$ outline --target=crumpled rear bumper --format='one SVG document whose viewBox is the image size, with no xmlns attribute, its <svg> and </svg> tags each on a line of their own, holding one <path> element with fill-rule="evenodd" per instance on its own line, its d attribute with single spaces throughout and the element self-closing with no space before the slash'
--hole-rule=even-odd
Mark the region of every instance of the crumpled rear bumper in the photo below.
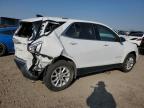
<svg viewBox="0 0 144 108">
<path fill-rule="evenodd" d="M 29 78 L 30 79 L 34 80 L 38 79 L 38 76 L 34 76 L 28 69 L 26 63 L 26 61 L 20 58 L 16 57 L 15 56 L 14 60 L 19 69 L 25 77 Z"/>
</svg>

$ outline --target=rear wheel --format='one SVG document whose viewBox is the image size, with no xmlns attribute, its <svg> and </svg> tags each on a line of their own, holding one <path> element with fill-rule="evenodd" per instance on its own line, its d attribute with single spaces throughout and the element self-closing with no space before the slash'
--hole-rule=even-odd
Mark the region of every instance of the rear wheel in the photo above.
<svg viewBox="0 0 144 108">
<path fill-rule="evenodd" d="M 0 56 L 3 56 L 5 54 L 6 50 L 5 44 L 4 46 L 1 42 L 0 44 Z"/>
<path fill-rule="evenodd" d="M 125 59 L 123 64 L 122 65 L 122 71 L 125 72 L 129 72 L 133 67 L 136 61 L 136 58 L 134 54 L 129 54 Z"/>
<path fill-rule="evenodd" d="M 55 63 L 49 66 L 47 70 L 46 68 L 46 74 L 43 79 L 43 80 L 45 84 L 50 90 L 55 91 L 59 91 L 64 89 L 68 87 L 71 83 L 73 79 L 74 74 L 74 70 L 72 65 L 68 62 L 63 60 L 60 60 Z"/>
</svg>

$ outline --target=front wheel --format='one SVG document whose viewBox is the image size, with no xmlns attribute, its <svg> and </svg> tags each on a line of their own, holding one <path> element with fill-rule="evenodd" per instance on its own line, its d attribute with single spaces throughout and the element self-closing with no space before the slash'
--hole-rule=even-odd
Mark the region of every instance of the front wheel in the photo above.
<svg viewBox="0 0 144 108">
<path fill-rule="evenodd" d="M 62 60 L 58 61 L 56 63 L 52 64 L 47 68 L 49 69 L 46 69 L 46 74 L 43 79 L 43 80 L 45 84 L 50 90 L 55 91 L 59 91 L 64 89 L 68 87 L 71 83 L 73 79 L 74 75 L 74 71 L 73 67 L 69 62 Z"/>
<path fill-rule="evenodd" d="M 129 72 L 133 67 L 136 61 L 136 56 L 133 54 L 129 54 L 125 59 L 122 65 L 122 71 L 125 72 Z"/>
</svg>

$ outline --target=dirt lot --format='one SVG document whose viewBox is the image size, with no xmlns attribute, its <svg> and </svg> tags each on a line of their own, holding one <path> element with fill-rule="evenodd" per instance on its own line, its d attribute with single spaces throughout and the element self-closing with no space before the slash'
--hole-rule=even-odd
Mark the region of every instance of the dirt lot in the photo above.
<svg viewBox="0 0 144 108">
<path fill-rule="evenodd" d="M 14 56 L 10 54 L 10 56 L 1 57 L 0 60 L 0 108 L 84 108 L 88 107 L 93 108 L 144 108 L 144 56 L 140 56 L 140 57 L 135 67 L 131 72 L 127 73 L 121 73 L 123 72 L 117 70 L 111 71 L 106 71 L 105 73 L 101 73 L 77 79 L 69 88 L 60 92 L 53 92 L 47 89 L 43 83 L 42 81 L 38 81 L 34 82 L 30 80 L 23 77 L 21 73 L 17 68 L 13 60 Z"/>
</svg>

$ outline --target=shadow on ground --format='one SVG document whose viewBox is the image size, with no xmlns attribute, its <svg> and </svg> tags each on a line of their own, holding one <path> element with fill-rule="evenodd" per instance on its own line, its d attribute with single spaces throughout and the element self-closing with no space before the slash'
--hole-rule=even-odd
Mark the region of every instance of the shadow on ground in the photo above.
<svg viewBox="0 0 144 108">
<path fill-rule="evenodd" d="M 99 81 L 97 85 L 97 87 L 91 87 L 95 89 L 94 90 L 90 96 L 88 97 L 86 101 L 88 106 L 91 108 L 116 108 L 116 103 L 111 93 L 108 92 L 105 87 L 105 83 L 103 81 Z"/>
</svg>

